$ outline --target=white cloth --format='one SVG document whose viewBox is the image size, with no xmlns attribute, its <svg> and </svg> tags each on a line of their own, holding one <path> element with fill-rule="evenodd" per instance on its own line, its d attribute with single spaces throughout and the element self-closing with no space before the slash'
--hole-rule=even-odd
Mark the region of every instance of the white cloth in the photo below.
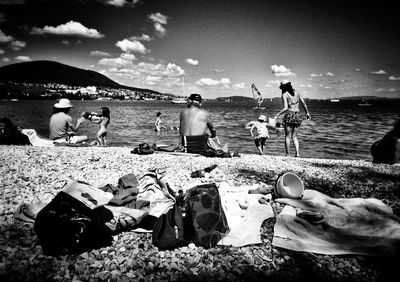
<svg viewBox="0 0 400 282">
<path fill-rule="evenodd" d="M 248 194 L 249 190 L 257 188 L 254 186 L 231 187 L 227 182 L 220 183 L 219 192 L 222 206 L 227 219 L 230 230 L 228 234 L 222 239 L 219 241 L 218 245 L 230 245 L 236 247 L 240 247 L 252 244 L 262 244 L 260 228 L 264 220 L 274 216 L 272 208 L 270 204 L 263 204 L 259 203 L 259 199 L 266 196 L 259 194 Z"/>
<path fill-rule="evenodd" d="M 42 138 L 39 137 L 34 129 L 22 129 L 22 133 L 27 136 L 32 146 L 52 147 L 54 146 L 53 142 L 51 140 Z"/>
<path fill-rule="evenodd" d="M 276 201 L 287 205 L 278 216 L 274 229 L 273 245 L 279 247 L 297 251 L 301 251 L 332 255 L 352 254 L 375 255 L 400 255 L 400 218 L 392 214 L 392 210 L 381 201 L 376 199 L 362 199 L 358 198 L 344 199 L 335 199 L 314 190 L 305 190 L 303 200 L 285 199 L 277 199 Z M 319 217 L 315 222 L 312 218 L 300 218 L 302 211 L 310 211 L 323 216 L 322 221 Z"/>
</svg>

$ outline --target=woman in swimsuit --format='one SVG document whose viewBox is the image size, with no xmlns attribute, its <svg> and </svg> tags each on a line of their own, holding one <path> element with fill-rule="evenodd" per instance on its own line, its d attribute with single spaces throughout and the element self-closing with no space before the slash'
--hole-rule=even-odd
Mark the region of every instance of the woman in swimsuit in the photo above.
<svg viewBox="0 0 400 282">
<path fill-rule="evenodd" d="M 305 101 L 300 93 L 294 89 L 289 81 L 283 80 L 281 83 L 279 88 L 282 90 L 283 109 L 275 115 L 275 119 L 282 114 L 285 113 L 283 120 L 285 131 L 285 144 L 286 156 L 290 156 L 289 155 L 290 142 L 292 139 L 295 147 L 295 157 L 299 157 L 299 143 L 297 137 L 298 131 L 303 119 L 299 113 L 299 103 L 301 103 L 306 113 L 306 118 L 309 119 L 311 118 Z"/>
</svg>

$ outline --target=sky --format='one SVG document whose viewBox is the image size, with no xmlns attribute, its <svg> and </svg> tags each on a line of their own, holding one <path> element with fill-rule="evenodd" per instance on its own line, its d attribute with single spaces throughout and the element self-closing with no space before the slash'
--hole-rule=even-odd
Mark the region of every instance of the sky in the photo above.
<svg viewBox="0 0 400 282">
<path fill-rule="evenodd" d="M 265 98 L 280 96 L 279 83 L 284 79 L 291 81 L 294 88 L 302 93 L 304 97 L 318 99 L 351 96 L 376 96 L 400 98 L 400 48 L 398 16 L 394 0 L 369 1 L 347 0 L 302 1 L 297 0 L 111 0 L 0 0 L 0 66 L 34 60 L 51 60 L 77 67 L 96 71 L 123 85 L 151 89 L 180 96 L 198 92 L 205 98 L 236 96 L 251 96 L 251 84 L 254 83 Z"/>
</svg>

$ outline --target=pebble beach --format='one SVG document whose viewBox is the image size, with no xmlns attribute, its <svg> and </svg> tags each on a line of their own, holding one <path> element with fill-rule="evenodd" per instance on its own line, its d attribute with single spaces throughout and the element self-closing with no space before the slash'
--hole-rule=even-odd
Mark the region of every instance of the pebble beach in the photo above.
<svg viewBox="0 0 400 282">
<path fill-rule="evenodd" d="M 24 146 L 0 146 L 0 281 L 188 281 L 333 281 L 380 281 L 397 280 L 395 275 L 400 259 L 352 255 L 342 256 L 331 256 L 290 251 L 272 246 L 274 218 L 264 222 L 262 226 L 262 244 L 238 248 L 223 246 L 207 249 L 191 245 L 171 251 L 160 251 L 151 243 L 151 233 L 124 232 L 115 236 L 111 246 L 75 255 L 52 257 L 43 255 L 32 225 L 22 224 L 14 221 L 14 213 L 19 204 L 42 200 L 49 201 L 67 184 L 75 180 L 82 180 L 98 188 L 107 184 L 115 185 L 120 177 L 130 173 L 138 174 L 155 169 L 165 169 L 169 185 L 175 189 L 185 188 L 196 180 L 191 177 L 191 172 L 216 164 L 223 174 L 221 179 L 235 185 L 256 185 L 272 187 L 280 174 L 290 171 L 298 175 L 303 181 L 306 189 L 314 189 L 336 198 L 376 198 L 393 208 L 400 206 L 400 166 L 373 164 L 369 161 L 301 158 L 248 154 L 233 158 L 208 158 L 201 156 L 186 156 L 157 153 L 143 156 L 131 154 L 132 148 L 114 147 L 60 147 L 48 148 Z M 273 202 L 274 213 L 278 213 L 283 207 Z M 213 179 L 200 179 L 207 183 Z"/>
</svg>

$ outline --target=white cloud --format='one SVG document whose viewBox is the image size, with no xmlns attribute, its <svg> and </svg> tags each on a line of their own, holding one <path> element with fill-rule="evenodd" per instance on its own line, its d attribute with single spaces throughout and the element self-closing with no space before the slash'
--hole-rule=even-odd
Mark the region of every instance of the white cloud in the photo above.
<svg viewBox="0 0 400 282">
<path fill-rule="evenodd" d="M 387 72 L 383 70 L 380 70 L 376 71 L 370 72 L 370 74 L 382 75 L 387 74 Z"/>
<path fill-rule="evenodd" d="M 132 61 L 121 58 L 104 58 L 98 61 L 99 66 L 100 65 L 103 65 L 115 67 L 121 68 L 122 67 L 127 67 L 132 65 Z"/>
<path fill-rule="evenodd" d="M 359 68 L 355 68 L 354 71 L 359 72 L 362 70 Z"/>
<path fill-rule="evenodd" d="M 199 64 L 198 60 L 189 58 L 187 60 L 186 58 L 186 63 L 190 64 L 191 65 L 197 66 Z"/>
<path fill-rule="evenodd" d="M 389 76 L 388 80 L 395 81 L 396 81 L 400 80 L 400 77 Z"/>
<path fill-rule="evenodd" d="M 222 73 L 226 70 L 222 69 L 214 69 L 214 72 L 218 73 Z"/>
<path fill-rule="evenodd" d="M 305 88 L 312 88 L 312 85 L 310 84 L 304 85 L 306 84 L 300 84 L 300 87 Z"/>
<path fill-rule="evenodd" d="M 123 39 L 122 41 L 118 41 L 116 44 L 116 46 L 120 48 L 123 52 L 129 53 L 131 52 L 135 52 L 143 54 L 146 54 L 147 50 L 145 46 L 140 42 L 136 40 L 132 41 L 128 39 Z"/>
<path fill-rule="evenodd" d="M 311 73 L 310 76 L 313 77 L 321 77 L 324 75 L 321 73 L 317 74 Z"/>
<path fill-rule="evenodd" d="M 71 42 L 67 40 L 62 40 L 62 44 L 67 45 L 71 45 Z"/>
<path fill-rule="evenodd" d="M 85 27 L 85 26 L 78 22 L 72 21 L 72 20 L 68 22 L 67 23 L 56 26 L 57 27 L 51 26 L 47 26 L 47 25 L 43 28 L 33 27 L 31 33 L 32 34 L 36 34 L 41 35 L 46 34 L 67 35 L 83 37 L 98 39 L 104 37 L 104 35 L 100 33 L 95 29 Z"/>
<path fill-rule="evenodd" d="M 173 89 L 181 89 L 182 85 L 182 77 L 186 72 L 179 66 L 175 64 L 171 63 L 162 63 L 156 64 L 141 62 L 136 64 L 132 63 L 126 67 L 122 68 L 116 67 L 112 68 L 108 71 L 112 76 L 116 76 L 122 79 L 129 79 L 129 83 L 138 87 L 151 87 L 154 89 L 158 89 L 163 92 L 168 91 L 173 91 Z"/>
<path fill-rule="evenodd" d="M 270 80 L 270 82 L 269 80 L 265 86 L 269 88 L 275 88 L 279 86 L 281 81 L 279 80 Z"/>
<path fill-rule="evenodd" d="M 334 74 L 330 72 L 328 72 L 327 71 L 326 76 L 334 76 Z"/>
<path fill-rule="evenodd" d="M 5 63 L 11 62 L 10 61 L 10 59 L 6 57 L 4 57 L 4 59 L 3 57 L 1 61 Z"/>
<path fill-rule="evenodd" d="M 105 4 L 111 5 L 116 7 L 133 6 L 139 2 L 141 0 L 97 0 L 100 2 L 105 2 Z"/>
<path fill-rule="evenodd" d="M 394 88 L 390 88 L 389 90 L 388 88 L 388 92 L 395 92 L 398 90 Z"/>
<path fill-rule="evenodd" d="M 194 84 L 201 86 L 221 86 L 226 85 L 231 83 L 229 78 L 221 78 L 220 80 L 216 80 L 209 78 L 202 78 L 195 82 L 197 83 Z"/>
<path fill-rule="evenodd" d="M 231 82 L 229 78 L 221 78 L 221 80 L 220 80 L 222 84 L 226 85 L 224 84 L 230 84 Z"/>
<path fill-rule="evenodd" d="M 125 53 L 123 53 L 119 56 L 123 59 L 128 61 L 132 61 L 136 60 L 136 56 L 133 54 Z"/>
<path fill-rule="evenodd" d="M 4 54 L 6 52 L 4 50 L 0 49 L 0 55 Z"/>
<path fill-rule="evenodd" d="M 292 76 L 296 76 L 296 74 L 291 72 L 291 70 L 287 68 L 283 65 L 272 65 L 271 67 L 272 73 L 276 76 L 282 76 L 287 77 Z"/>
<path fill-rule="evenodd" d="M 159 13 L 154 13 L 149 15 L 149 19 L 153 21 L 155 23 L 159 23 L 165 25 L 167 24 L 168 17 L 158 12 Z"/>
<path fill-rule="evenodd" d="M 22 61 L 31 61 L 31 58 L 28 56 L 18 56 L 14 58 L 17 60 Z"/>
<path fill-rule="evenodd" d="M 154 27 L 156 31 L 158 36 L 162 37 L 166 35 L 167 34 L 167 30 L 166 29 L 163 25 L 159 23 L 155 23 L 154 26 Z"/>
<path fill-rule="evenodd" d="M 12 50 L 17 51 L 18 51 L 23 48 L 26 47 L 26 42 L 17 40 L 16 40 L 12 42 L 11 42 L 10 46 Z"/>
<path fill-rule="evenodd" d="M 15 39 L 11 36 L 6 35 L 1 29 L 0 32 L 0 43 L 6 43 L 10 42 L 14 40 Z"/>
<path fill-rule="evenodd" d="M 244 89 L 245 87 L 245 83 L 243 82 L 239 83 L 237 83 L 233 85 L 233 88 L 236 89 Z"/>
<path fill-rule="evenodd" d="M 131 40 L 146 41 L 151 41 L 152 39 L 149 35 L 143 34 L 140 36 L 133 36 L 128 39 Z"/>
<path fill-rule="evenodd" d="M 376 93 L 381 92 L 385 92 L 386 90 L 387 89 L 379 88 L 374 90 L 376 91 L 374 92 L 378 92 Z"/>
<path fill-rule="evenodd" d="M 91 51 L 89 55 L 92 56 L 98 56 L 107 57 L 112 56 L 109 53 L 101 51 L 95 50 L 96 51 Z"/>
<path fill-rule="evenodd" d="M 159 13 L 154 13 L 149 15 L 148 18 L 152 21 L 154 25 L 154 29 L 156 30 L 156 34 L 160 37 L 162 37 L 166 35 L 168 33 L 165 27 L 166 23 L 167 25 L 168 17 L 158 12 Z"/>
</svg>

